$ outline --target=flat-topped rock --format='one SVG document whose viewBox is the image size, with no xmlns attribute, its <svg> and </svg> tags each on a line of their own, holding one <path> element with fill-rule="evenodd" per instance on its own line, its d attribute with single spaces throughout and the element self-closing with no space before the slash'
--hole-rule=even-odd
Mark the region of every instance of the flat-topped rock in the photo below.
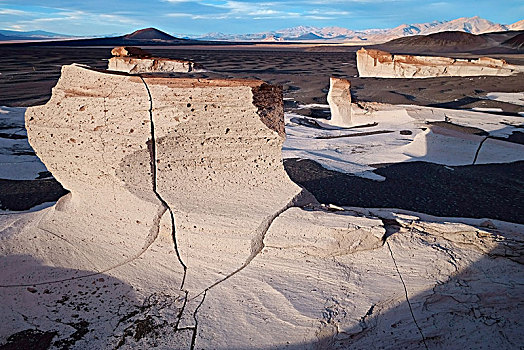
<svg viewBox="0 0 524 350">
<path fill-rule="evenodd" d="M 67 227 L 71 242 L 80 240 L 91 232 L 100 232 L 89 240 L 100 242 L 97 255 L 88 259 L 92 262 L 100 259 L 94 266 L 80 258 L 76 267 L 105 268 L 116 265 L 136 255 L 158 234 L 160 218 L 168 212 L 177 216 L 177 238 L 181 246 L 180 255 L 188 267 L 201 266 L 190 270 L 186 280 L 201 290 L 241 267 L 253 252 L 251 247 L 261 234 L 267 220 L 290 203 L 301 190 L 288 177 L 282 165 L 281 147 L 285 137 L 281 88 L 255 80 L 211 80 L 176 78 L 143 78 L 94 70 L 76 65 L 63 66 L 61 77 L 48 104 L 28 109 L 26 119 L 30 143 L 55 177 L 71 194 L 61 200 L 44 221 L 49 230 L 60 232 L 62 227 Z M 122 249 L 122 254 L 110 253 Z M 211 255 L 209 246 L 214 247 Z"/>
<path fill-rule="evenodd" d="M 121 47 L 117 47 L 113 48 L 111 52 L 112 56 L 123 57 L 150 57 L 151 55 L 150 53 L 140 48 L 136 47 L 129 47 L 119 46 Z"/>
<path fill-rule="evenodd" d="M 191 61 L 164 58 L 144 57 L 129 57 L 123 56 L 121 57 L 112 57 L 108 63 L 108 70 L 124 72 L 133 74 L 148 73 L 189 73 L 200 67 Z"/>
<path fill-rule="evenodd" d="M 360 77 L 367 77 L 390 78 L 424 78 L 444 76 L 481 76 L 485 75 L 506 76 L 524 72 L 524 67 L 508 64 L 505 60 L 486 57 L 482 57 L 478 59 L 457 59 L 445 57 L 401 55 L 393 55 L 387 52 L 378 50 L 361 48 L 357 53 L 357 67 Z"/>
<path fill-rule="evenodd" d="M 327 101 L 330 107 L 331 115 L 330 124 L 337 126 L 348 126 L 352 125 L 351 96 L 350 88 L 351 84 L 349 80 L 332 77 L 330 79 L 330 88 L 327 97 Z"/>
</svg>

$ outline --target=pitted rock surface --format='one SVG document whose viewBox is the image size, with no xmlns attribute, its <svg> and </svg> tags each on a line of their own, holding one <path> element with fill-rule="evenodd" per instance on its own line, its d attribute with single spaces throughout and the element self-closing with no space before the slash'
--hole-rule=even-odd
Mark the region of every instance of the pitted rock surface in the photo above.
<svg viewBox="0 0 524 350">
<path fill-rule="evenodd" d="M 424 78 L 444 76 L 482 76 L 486 75 L 505 76 L 516 74 L 520 72 L 524 72 L 524 66 L 512 65 L 501 59 L 496 59 L 488 57 L 481 57 L 477 59 L 457 59 L 446 57 L 420 56 L 404 55 L 394 55 L 388 52 L 371 49 L 365 49 L 363 48 L 357 51 L 357 67 L 360 77 L 395 78 Z"/>
</svg>

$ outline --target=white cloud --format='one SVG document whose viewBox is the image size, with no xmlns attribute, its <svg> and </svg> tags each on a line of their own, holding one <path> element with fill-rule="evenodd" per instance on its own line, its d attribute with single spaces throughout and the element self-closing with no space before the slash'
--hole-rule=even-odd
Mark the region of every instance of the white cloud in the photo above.
<svg viewBox="0 0 524 350">
<path fill-rule="evenodd" d="M 113 14 L 102 14 L 94 13 L 78 10 L 55 9 L 55 12 L 34 12 L 22 11 L 24 14 L 22 19 L 13 19 L 3 24 L 4 28 L 11 28 L 15 30 L 33 30 L 38 29 L 54 31 L 59 27 L 66 28 L 71 28 L 85 25 L 89 26 L 102 24 L 112 26 L 116 26 L 124 24 L 136 26 L 143 25 L 140 21 L 124 16 Z M 4 9 L 0 9 L 0 14 L 4 14 Z"/>
<path fill-rule="evenodd" d="M 167 14 L 168 17 L 185 17 L 195 19 L 234 19 L 251 18 L 256 20 L 277 19 L 300 18 L 318 20 L 327 20 L 333 18 L 329 16 L 342 15 L 350 15 L 349 11 L 337 11 L 333 10 L 327 11 L 316 10 L 303 13 L 282 10 L 282 3 L 272 2 L 249 3 L 233 0 L 229 0 L 222 3 L 197 2 L 201 5 L 217 9 L 221 9 L 225 11 L 221 13 L 196 14 L 184 13 L 178 12 Z M 182 2 L 177 0 L 164 0 L 172 2 Z"/>
<path fill-rule="evenodd" d="M 223 19 L 232 18 L 227 14 L 201 14 L 181 13 L 170 13 L 165 15 L 168 17 L 181 18 L 190 18 L 196 20 L 200 20 L 219 19 Z"/>
<path fill-rule="evenodd" d="M 307 16 L 302 16 L 307 19 L 320 20 L 330 20 L 334 18 L 332 17 L 325 16 L 313 15 L 305 15 Z"/>
<path fill-rule="evenodd" d="M 309 15 L 331 16 L 339 16 L 337 17 L 351 15 L 352 13 L 348 11 L 343 11 L 341 10 L 339 11 L 331 9 L 322 10 L 317 9 L 305 12 Z"/>
<path fill-rule="evenodd" d="M 196 16 L 194 14 L 186 13 L 169 13 L 164 16 L 171 17 L 187 17 L 192 18 L 190 17 Z"/>
<path fill-rule="evenodd" d="M 0 9 L 0 15 L 8 15 L 23 16 L 27 16 L 31 14 L 30 12 L 22 11 L 23 10 L 5 9 Z"/>
</svg>

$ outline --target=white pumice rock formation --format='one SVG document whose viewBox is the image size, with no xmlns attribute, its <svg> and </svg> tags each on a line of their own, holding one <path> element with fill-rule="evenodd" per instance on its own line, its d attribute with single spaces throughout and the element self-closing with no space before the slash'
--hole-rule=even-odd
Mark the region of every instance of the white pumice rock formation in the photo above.
<svg viewBox="0 0 524 350">
<path fill-rule="evenodd" d="M 336 126 L 352 126 L 351 94 L 350 90 L 351 84 L 349 80 L 332 77 L 330 79 L 330 88 L 327 97 L 327 101 L 330 107 L 331 115 L 330 124 Z"/>
<path fill-rule="evenodd" d="M 176 217 L 177 237 L 182 257 L 188 268 L 187 284 L 202 289 L 219 281 L 243 266 L 261 249 L 263 235 L 276 215 L 290 205 L 294 197 L 300 193 L 300 188 L 290 181 L 283 168 L 281 157 L 281 148 L 284 140 L 282 92 L 280 88 L 257 81 L 243 80 L 220 80 L 200 81 L 193 79 L 180 79 L 144 78 L 152 97 L 157 145 L 157 176 L 158 192 L 172 209 Z M 205 251 L 210 245 L 216 253 L 211 255 Z"/>
<path fill-rule="evenodd" d="M 119 46 L 121 47 L 116 47 L 111 50 L 111 52 L 112 56 L 121 57 L 150 57 L 151 55 L 150 53 L 140 48 L 136 47 L 135 47 Z"/>
<path fill-rule="evenodd" d="M 63 67 L 62 75 L 47 105 L 27 109 L 26 118 L 29 140 L 43 162 L 70 193 L 52 207 L 37 212 L 0 215 L 0 344 L 16 348 L 18 340 L 35 338 L 52 349 L 131 349 L 156 347 L 162 349 L 270 349 L 468 348 L 482 345 L 497 348 L 514 348 L 523 343 L 521 309 L 524 281 L 522 273 L 523 226 L 494 220 L 440 218 L 393 209 L 378 210 L 321 206 L 288 179 L 282 165 L 281 148 L 285 137 L 281 89 L 256 80 L 208 80 L 146 77 L 118 74 L 73 65 Z"/>
<path fill-rule="evenodd" d="M 162 58 L 152 57 L 148 52 L 136 47 L 115 47 L 111 52 L 114 57 L 111 58 L 108 63 L 108 70 L 117 71 L 134 74 L 147 73 L 186 73 L 191 72 L 200 67 L 191 61 Z"/>
<path fill-rule="evenodd" d="M 327 129 L 340 128 L 349 128 L 369 123 L 369 119 L 359 105 L 352 103 L 351 90 L 351 81 L 342 78 L 330 77 L 330 88 L 327 96 L 327 100 L 330 110 L 331 116 L 329 120 L 325 121 L 316 121 L 317 124 L 322 127 Z"/>
<path fill-rule="evenodd" d="M 195 64 L 190 61 L 179 60 L 163 58 L 149 58 L 127 57 L 112 57 L 109 61 L 108 66 L 108 70 L 117 71 L 135 74 L 146 73 L 168 73 L 172 72 L 187 73 L 193 71 L 195 68 Z"/>
<path fill-rule="evenodd" d="M 70 226 L 71 241 L 80 239 L 82 230 L 99 233 L 89 241 L 101 240 L 97 259 L 78 260 L 78 264 L 84 268 L 89 261 L 99 271 L 121 264 L 140 254 L 157 237 L 161 215 L 177 216 L 176 227 L 180 258 L 189 269 L 187 278 L 188 286 L 202 290 L 237 270 L 257 251 L 260 240 L 274 215 L 289 205 L 301 189 L 289 180 L 283 168 L 280 151 L 284 137 L 281 89 L 256 80 L 214 80 L 151 78 L 111 74 L 73 65 L 63 67 L 62 75 L 47 105 L 28 109 L 26 116 L 29 139 L 39 156 L 56 178 L 71 194 L 60 200 L 55 209 L 44 221 L 49 230 L 56 225 Z M 214 247 L 215 255 L 203 254 L 202 245 Z M 123 237 L 119 243 L 106 244 L 112 237 Z M 198 282 L 192 272 L 198 270 Z"/>
<path fill-rule="evenodd" d="M 445 57 L 401 55 L 394 55 L 387 52 L 371 49 L 365 49 L 363 48 L 357 51 L 357 67 L 360 77 L 393 78 L 426 78 L 444 76 L 482 76 L 486 75 L 505 76 L 516 74 L 520 72 L 524 72 L 524 66 L 512 65 L 501 59 L 497 59 L 486 57 L 481 57 L 477 59 L 457 59 Z"/>
</svg>

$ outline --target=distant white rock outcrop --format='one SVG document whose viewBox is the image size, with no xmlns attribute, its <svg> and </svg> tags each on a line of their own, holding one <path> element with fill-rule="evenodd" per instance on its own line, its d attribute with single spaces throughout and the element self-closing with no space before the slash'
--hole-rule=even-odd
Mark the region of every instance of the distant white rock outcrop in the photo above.
<svg viewBox="0 0 524 350">
<path fill-rule="evenodd" d="M 477 59 L 457 59 L 445 57 L 402 55 L 396 55 L 383 51 L 362 48 L 357 53 L 357 67 L 360 77 L 367 77 L 390 78 L 424 78 L 444 76 L 482 76 L 486 75 L 503 76 L 507 76 L 519 73 L 524 71 L 524 66 L 520 66 L 508 64 L 505 60 L 486 57 L 482 57 Z"/>
<path fill-rule="evenodd" d="M 192 61 L 178 60 L 174 59 L 150 57 L 151 55 L 145 51 L 135 47 L 116 47 L 111 51 L 113 56 L 109 61 L 108 66 L 108 70 L 117 71 L 135 74 L 146 73 L 168 73 L 172 72 L 187 73 L 193 71 L 197 66 Z"/>
<path fill-rule="evenodd" d="M 350 80 L 332 77 L 330 79 L 330 88 L 327 96 L 327 100 L 330 107 L 331 117 L 329 121 L 330 125 L 345 127 L 346 126 L 352 126 L 352 115 L 351 94 L 350 89 L 351 85 Z"/>
</svg>

